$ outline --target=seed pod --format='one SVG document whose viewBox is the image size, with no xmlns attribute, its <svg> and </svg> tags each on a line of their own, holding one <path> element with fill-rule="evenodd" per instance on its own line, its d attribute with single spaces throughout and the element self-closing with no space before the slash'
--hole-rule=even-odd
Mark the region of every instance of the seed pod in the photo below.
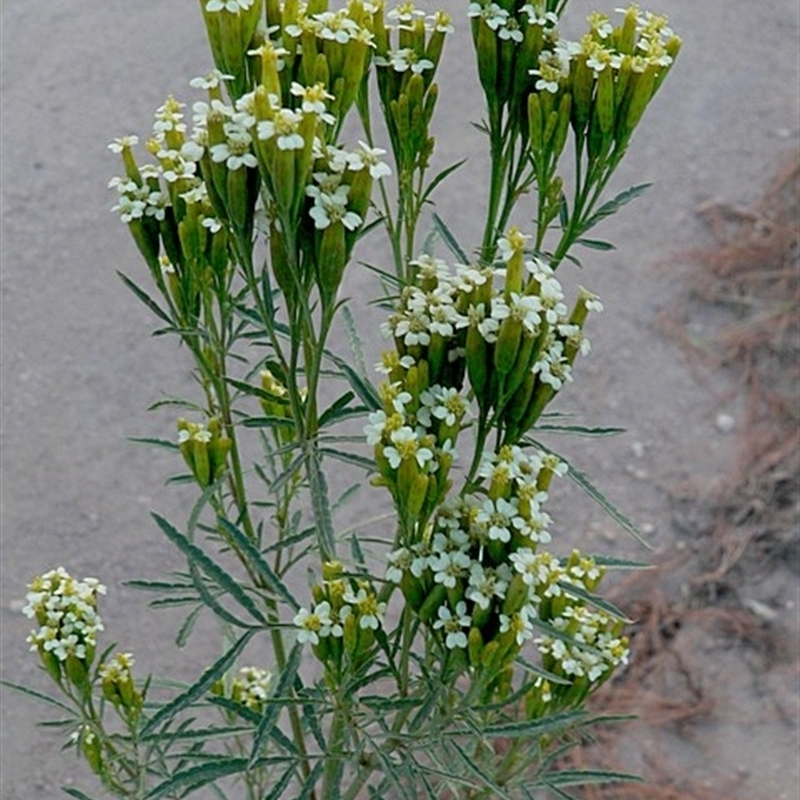
<svg viewBox="0 0 800 800">
<path fill-rule="evenodd" d="M 333 221 L 325 228 L 322 234 L 317 263 L 319 285 L 326 302 L 332 301 L 335 296 L 342 279 L 346 261 L 345 227 L 341 221 Z"/>
<path fill-rule="evenodd" d="M 479 330 L 477 324 L 471 324 L 468 329 L 466 343 L 466 354 L 467 372 L 470 383 L 480 406 L 484 407 L 486 403 L 485 393 L 489 374 L 489 360 L 490 354 L 488 345 Z"/>
</svg>

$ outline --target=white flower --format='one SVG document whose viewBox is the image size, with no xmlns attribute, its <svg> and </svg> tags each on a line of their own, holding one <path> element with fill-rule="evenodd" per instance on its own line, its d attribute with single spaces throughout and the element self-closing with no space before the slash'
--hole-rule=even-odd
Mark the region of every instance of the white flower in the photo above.
<svg viewBox="0 0 800 800">
<path fill-rule="evenodd" d="M 230 13 L 237 14 L 250 8 L 255 0 L 208 0 L 204 9 L 210 13 L 218 12 L 225 10 Z"/>
<path fill-rule="evenodd" d="M 372 178 L 376 180 L 392 175 L 390 166 L 387 163 L 380 161 L 379 156 L 384 155 L 387 151 L 378 147 L 372 148 L 365 143 L 359 140 L 359 149 L 350 154 L 348 161 L 350 169 L 354 171 L 358 171 L 365 167 L 367 167 Z"/>
<path fill-rule="evenodd" d="M 234 171 L 243 166 L 253 168 L 257 167 L 257 161 L 250 149 L 252 138 L 244 128 L 233 123 L 225 124 L 226 142 L 214 145 L 210 149 L 211 158 L 216 163 L 224 163 L 228 169 Z"/>
<path fill-rule="evenodd" d="M 470 556 L 466 553 L 459 550 L 432 555 L 428 561 L 428 566 L 434 573 L 434 581 L 448 588 L 455 588 L 458 580 L 466 575 L 472 563 Z"/>
<path fill-rule="evenodd" d="M 378 410 L 368 415 L 369 424 L 363 428 L 366 438 L 367 444 L 374 446 L 382 441 L 383 433 L 386 427 L 387 415 L 383 410 Z"/>
<path fill-rule="evenodd" d="M 299 126 L 302 120 L 302 115 L 290 109 L 283 108 L 276 111 L 274 119 L 259 122 L 257 128 L 257 135 L 260 140 L 265 141 L 277 136 L 277 147 L 282 150 L 300 150 L 304 148 L 305 141 L 299 131 Z"/>
<path fill-rule="evenodd" d="M 467 636 L 462 628 L 469 628 L 471 624 L 471 617 L 466 614 L 466 605 L 465 601 L 459 601 L 456 606 L 454 614 L 447 605 L 440 606 L 438 613 L 438 619 L 433 623 L 434 630 L 443 629 L 446 635 L 445 644 L 448 649 L 466 648 L 468 644 Z"/>
<path fill-rule="evenodd" d="M 505 633 L 510 631 L 514 633 L 516 643 L 521 646 L 527 640 L 533 638 L 533 627 L 528 616 L 531 610 L 528 606 L 524 606 L 519 612 L 510 616 L 503 614 L 500 615 L 500 632 Z"/>
<path fill-rule="evenodd" d="M 219 69 L 214 69 L 205 76 L 195 77 L 189 81 L 189 85 L 193 88 L 205 90 L 215 89 L 221 86 L 222 82 L 233 80 L 234 76 L 222 73 Z"/>
<path fill-rule="evenodd" d="M 108 149 L 115 154 L 121 154 L 124 149 L 133 147 L 140 141 L 136 135 L 130 135 L 115 139 L 110 143 L 108 145 Z"/>
<path fill-rule="evenodd" d="M 314 645 L 319 644 L 319 632 L 322 626 L 322 622 L 316 614 L 311 612 L 306 609 L 300 609 L 293 619 L 294 625 L 299 628 L 297 636 L 297 641 L 302 644 L 307 643 Z"/>
<path fill-rule="evenodd" d="M 357 594 L 353 593 L 352 589 L 348 589 L 343 598 L 345 602 L 355 607 L 359 618 L 359 627 L 362 629 L 368 629 L 377 630 L 380 626 L 382 621 L 382 617 L 386 609 L 386 603 L 378 601 L 377 597 L 374 593 L 362 587 Z"/>
</svg>

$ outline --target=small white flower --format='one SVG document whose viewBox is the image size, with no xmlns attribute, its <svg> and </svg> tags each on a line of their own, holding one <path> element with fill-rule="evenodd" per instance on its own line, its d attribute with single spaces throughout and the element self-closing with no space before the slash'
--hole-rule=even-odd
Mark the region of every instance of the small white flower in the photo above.
<svg viewBox="0 0 800 800">
<path fill-rule="evenodd" d="M 448 649 L 466 648 L 468 644 L 467 636 L 463 629 L 471 626 L 471 617 L 466 614 L 466 605 L 465 601 L 459 601 L 456 606 L 454 614 L 447 605 L 440 606 L 438 613 L 438 618 L 433 625 L 435 630 L 443 629 L 446 635 L 445 644 Z"/>
</svg>

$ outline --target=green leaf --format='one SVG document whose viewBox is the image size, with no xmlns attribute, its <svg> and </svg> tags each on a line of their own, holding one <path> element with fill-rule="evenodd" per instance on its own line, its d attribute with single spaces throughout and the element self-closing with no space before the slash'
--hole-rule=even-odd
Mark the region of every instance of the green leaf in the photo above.
<svg viewBox="0 0 800 800">
<path fill-rule="evenodd" d="M 300 610 L 300 605 L 266 560 L 253 542 L 240 530 L 226 519 L 221 517 L 217 520 L 224 530 L 230 537 L 236 547 L 246 558 L 249 564 L 257 573 L 271 591 L 282 599 L 295 611 Z"/>
<path fill-rule="evenodd" d="M 367 371 L 363 345 L 354 317 L 348 305 L 343 305 L 341 309 L 341 316 L 352 354 L 358 369 L 362 375 L 366 375 Z"/>
<path fill-rule="evenodd" d="M 61 790 L 72 797 L 77 798 L 77 800 L 95 800 L 86 794 L 82 791 L 74 787 L 62 786 Z"/>
<path fill-rule="evenodd" d="M 226 570 L 215 562 L 198 547 L 191 542 L 165 519 L 154 513 L 153 518 L 165 534 L 187 557 L 191 562 L 196 563 L 199 568 L 221 588 L 229 594 L 247 611 L 262 624 L 266 624 L 266 619 L 253 600 L 236 580 L 230 576 Z"/>
<path fill-rule="evenodd" d="M 320 448 L 320 453 L 333 458 L 362 468 L 369 472 L 373 472 L 377 469 L 374 460 L 360 455 L 330 448 Z"/>
<path fill-rule="evenodd" d="M 264 797 L 264 800 L 279 800 L 294 777 L 297 765 L 296 763 L 292 763 L 286 771 L 272 788 L 269 794 Z"/>
<path fill-rule="evenodd" d="M 250 766 L 253 766 L 264 743 L 271 734 L 277 722 L 283 707 L 282 703 L 276 702 L 269 705 L 262 718 L 255 734 L 250 757 Z M 271 699 L 275 700 L 288 696 L 299 667 L 303 648 L 298 642 L 293 649 L 286 664 L 280 674 L 279 680 Z"/>
<path fill-rule="evenodd" d="M 440 171 L 431 181 L 426 187 L 422 195 L 421 195 L 419 204 L 420 206 L 427 201 L 428 198 L 439 184 L 466 162 L 466 157 Z"/>
<path fill-rule="evenodd" d="M 585 221 L 581 227 L 580 233 L 583 234 L 603 219 L 614 214 L 623 206 L 635 199 L 646 191 L 652 184 L 646 183 L 634 186 L 617 194 L 614 198 L 606 202 L 593 214 Z"/>
<path fill-rule="evenodd" d="M 326 351 L 327 356 L 331 359 L 342 372 L 359 398 L 370 411 L 378 410 L 381 406 L 381 401 L 377 391 L 370 381 L 366 377 L 361 375 L 355 370 L 345 361 L 335 354 Z"/>
<path fill-rule="evenodd" d="M 147 723 L 142 730 L 141 737 L 144 738 L 155 731 L 161 725 L 167 723 L 183 710 L 205 695 L 216 680 L 222 676 L 233 663 L 252 637 L 256 631 L 250 630 L 243 634 L 225 654 L 221 657 L 202 674 L 199 680 L 188 689 L 169 703 L 161 707 Z"/>
<path fill-rule="evenodd" d="M 295 424 L 293 420 L 285 417 L 270 415 L 269 416 L 249 417 L 244 418 L 241 422 L 242 426 L 248 428 L 294 428 Z"/>
<path fill-rule="evenodd" d="M 554 787 L 559 786 L 577 786 L 613 782 L 642 782 L 642 778 L 634 774 L 601 770 L 564 770 L 547 774 L 540 777 L 536 784 L 538 786 Z"/>
<path fill-rule="evenodd" d="M 143 304 L 144 304 L 157 316 L 171 328 L 175 325 L 170 317 L 155 300 L 126 275 L 120 271 L 116 272 L 127 288 L 131 290 Z"/>
<path fill-rule="evenodd" d="M 196 607 L 186 618 L 176 634 L 175 641 L 176 646 L 180 648 L 184 647 L 188 640 L 195 626 L 197 620 L 204 606 L 201 604 Z"/>
<path fill-rule="evenodd" d="M 179 450 L 178 445 L 173 441 L 149 437 L 127 437 L 127 441 L 134 443 L 143 444 L 162 448 L 173 452 Z"/>
<path fill-rule="evenodd" d="M 169 794 L 174 794 L 179 790 L 196 789 L 206 785 L 216 780 L 243 772 L 248 769 L 248 760 L 244 758 L 230 758 L 226 757 L 210 761 L 179 772 L 173 775 L 167 780 L 157 786 L 145 796 L 145 800 L 156 800 Z M 262 763 L 282 763 L 286 759 L 261 759 Z"/>
<path fill-rule="evenodd" d="M 331 515 L 327 484 L 324 474 L 321 469 L 318 454 L 312 449 L 307 455 L 307 467 L 314 518 L 317 524 L 317 537 L 324 562 L 335 558 L 335 539 L 333 523 Z"/>
<path fill-rule="evenodd" d="M 473 758 L 469 756 L 459 744 L 454 741 L 451 744 L 458 754 L 466 770 L 480 781 L 482 789 L 489 789 L 493 792 L 492 797 L 501 798 L 501 800 L 514 800 L 511 796 L 503 791 L 501 787 L 495 782 L 493 778 L 480 768 Z"/>
<path fill-rule="evenodd" d="M 558 210 L 559 214 L 559 220 L 562 230 L 568 229 L 570 216 L 569 213 L 569 209 L 565 193 L 561 192 L 559 199 L 559 206 Z"/>
<path fill-rule="evenodd" d="M 577 244 L 587 248 L 599 251 L 610 251 L 616 249 L 615 245 L 606 241 L 582 238 L 575 239 L 575 244 Z"/>
<path fill-rule="evenodd" d="M 545 422 L 537 424 L 533 430 L 537 432 L 576 435 L 590 437 L 601 437 L 617 435 L 625 432 L 626 429 L 619 427 L 605 426 L 563 425 Z"/>
<path fill-rule="evenodd" d="M 625 530 L 629 533 L 641 544 L 648 549 L 653 549 L 651 545 L 647 542 L 635 524 L 592 483 L 586 475 L 571 464 L 562 456 L 546 447 L 538 441 L 528 440 L 544 451 L 555 455 L 568 466 L 567 476 L 582 489 L 613 519 Z"/>
<path fill-rule="evenodd" d="M 642 570 L 650 570 L 655 569 L 654 565 L 642 562 L 626 559 L 621 559 L 606 555 L 592 555 L 590 556 L 598 566 L 602 566 L 610 568 Z"/>
<path fill-rule="evenodd" d="M 482 732 L 485 737 L 527 738 L 562 732 L 578 724 L 586 719 L 586 712 L 582 711 L 556 713 L 542 718 L 530 720 L 519 720 L 503 722 L 483 727 Z M 442 737 L 453 738 L 465 734 L 463 729 L 459 731 L 447 731 L 442 733 Z"/>
<path fill-rule="evenodd" d="M 322 428 L 340 419 L 347 418 L 350 414 L 344 413 L 352 410 L 347 407 L 350 401 L 354 399 L 355 395 L 353 391 L 347 391 L 331 404 L 319 417 L 319 428 Z M 359 413 L 363 413 L 366 409 L 356 409 Z"/>
<path fill-rule="evenodd" d="M 19 692 L 34 698 L 40 701 L 56 707 L 74 716 L 74 710 L 60 701 L 48 695 L 18 684 L 2 679 L 0 685 L 5 686 Z"/>
<path fill-rule="evenodd" d="M 629 618 L 619 609 L 609 601 L 567 581 L 558 581 L 558 584 L 564 592 L 580 599 L 604 611 L 611 616 L 627 624 L 631 624 L 634 621 Z"/>
<path fill-rule="evenodd" d="M 432 217 L 434 226 L 436 230 L 441 237 L 444 243 L 462 264 L 469 264 L 470 260 L 465 251 L 461 248 L 456 239 L 441 217 L 437 214 L 433 212 Z"/>
<path fill-rule="evenodd" d="M 303 786 L 299 795 L 297 795 L 296 800 L 309 800 L 313 793 L 315 787 L 325 768 L 325 762 L 320 759 L 315 765 Z"/>
<path fill-rule="evenodd" d="M 193 588 L 190 583 L 171 583 L 163 581 L 154 581 L 135 579 L 133 580 L 123 581 L 123 585 L 129 587 L 145 591 L 161 592 L 182 591 Z"/>
<path fill-rule="evenodd" d="M 198 593 L 204 605 L 212 610 L 218 617 L 222 621 L 236 627 L 245 629 L 252 628 L 253 626 L 241 620 L 229 611 L 218 601 L 216 596 L 211 592 L 194 564 L 190 564 L 191 573 Z"/>
</svg>

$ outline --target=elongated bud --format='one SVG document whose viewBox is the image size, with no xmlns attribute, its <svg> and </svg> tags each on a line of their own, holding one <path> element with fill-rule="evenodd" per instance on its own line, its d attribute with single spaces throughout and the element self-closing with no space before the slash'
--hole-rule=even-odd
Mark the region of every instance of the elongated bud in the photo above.
<svg viewBox="0 0 800 800">
<path fill-rule="evenodd" d="M 520 346 L 522 334 L 522 321 L 513 316 L 509 316 L 501 322 L 494 351 L 494 366 L 501 376 L 509 373 L 515 364 Z"/>
<path fill-rule="evenodd" d="M 419 618 L 424 622 L 429 622 L 437 613 L 439 608 L 445 601 L 447 597 L 447 591 L 445 586 L 441 584 L 435 584 L 420 608 L 418 614 Z"/>
<path fill-rule="evenodd" d="M 323 230 L 317 263 L 319 283 L 323 296 L 328 301 L 333 300 L 341 282 L 346 262 L 346 253 L 345 230 L 343 223 L 337 220 L 331 223 Z"/>
</svg>

